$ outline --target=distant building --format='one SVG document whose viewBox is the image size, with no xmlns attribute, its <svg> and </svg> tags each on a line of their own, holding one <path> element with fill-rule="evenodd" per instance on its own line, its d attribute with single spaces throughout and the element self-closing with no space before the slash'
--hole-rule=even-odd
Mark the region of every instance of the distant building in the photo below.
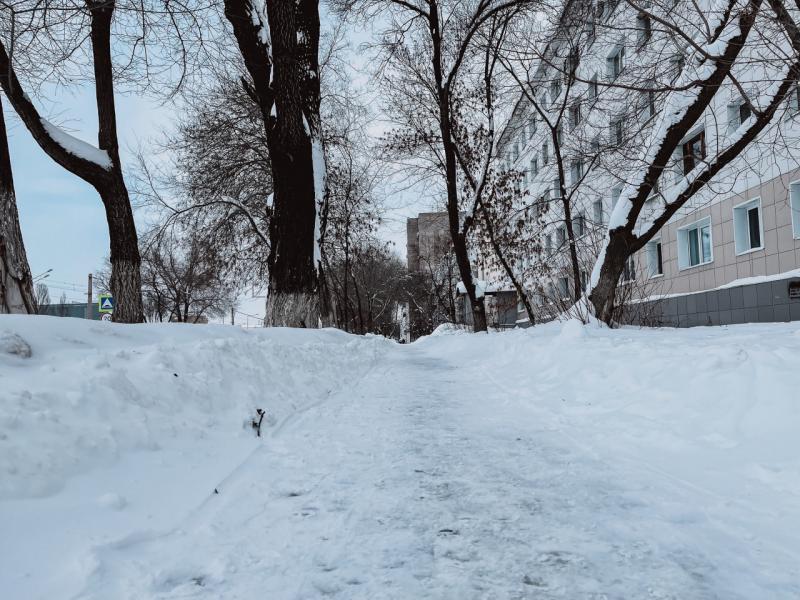
<svg viewBox="0 0 800 600">
<path fill-rule="evenodd" d="M 421 213 L 415 218 L 408 218 L 407 223 L 407 259 L 409 272 L 418 272 L 425 269 L 426 265 L 435 264 L 449 252 L 451 243 L 448 216 L 447 212 L 431 212 L 429 213 Z"/>
</svg>

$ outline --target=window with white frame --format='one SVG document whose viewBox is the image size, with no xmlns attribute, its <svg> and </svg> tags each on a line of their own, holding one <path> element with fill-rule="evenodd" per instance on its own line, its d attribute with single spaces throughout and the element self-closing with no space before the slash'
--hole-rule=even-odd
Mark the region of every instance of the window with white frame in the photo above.
<svg viewBox="0 0 800 600">
<path fill-rule="evenodd" d="M 584 292 L 587 288 L 588 280 L 588 276 L 587 271 L 581 269 L 580 274 L 581 287 Z"/>
<path fill-rule="evenodd" d="M 656 114 L 656 94 L 653 88 L 643 92 L 643 101 L 645 114 L 648 119 L 652 117 Z M 656 87 L 656 81 L 650 81 L 648 85 L 652 88 Z"/>
<path fill-rule="evenodd" d="M 597 73 L 595 73 L 588 83 L 588 89 L 587 91 L 590 102 L 594 102 L 597 98 L 599 94 L 598 77 Z"/>
<path fill-rule="evenodd" d="M 585 219 L 585 215 L 582 211 L 573 217 L 572 221 L 573 233 L 575 237 L 582 237 L 586 232 Z"/>
<path fill-rule="evenodd" d="M 553 247 L 553 241 L 552 234 L 547 234 L 545 237 L 545 248 L 548 253 L 552 253 Z"/>
<path fill-rule="evenodd" d="M 741 254 L 763 248 L 761 198 L 756 198 L 734 207 L 734 238 L 736 253 Z"/>
<path fill-rule="evenodd" d="M 579 183 L 584 174 L 584 164 L 582 159 L 572 160 L 570 168 L 571 180 L 571 185 L 575 186 Z"/>
<path fill-rule="evenodd" d="M 552 180 L 552 193 L 553 197 L 557 199 L 561 198 L 561 192 L 560 179 L 557 177 Z"/>
<path fill-rule="evenodd" d="M 593 215 L 594 223 L 598 225 L 602 225 L 604 220 L 603 217 L 603 209 L 602 200 L 598 199 L 593 202 Z"/>
<path fill-rule="evenodd" d="M 691 137 L 681 145 L 683 171 L 683 175 L 690 173 L 701 161 L 705 159 L 706 154 L 705 135 L 704 130 Z"/>
<path fill-rule="evenodd" d="M 648 273 L 651 278 L 663 275 L 663 263 L 662 246 L 660 238 L 656 238 L 646 244 L 646 252 Z"/>
<path fill-rule="evenodd" d="M 800 238 L 800 181 L 790 183 L 790 192 L 789 192 L 792 217 L 793 233 L 793 237 L 797 239 Z"/>
<path fill-rule="evenodd" d="M 732 132 L 739 128 L 752 114 L 749 104 L 743 98 L 728 105 L 728 126 L 729 132 Z"/>
<path fill-rule="evenodd" d="M 790 91 L 789 96 L 789 108 L 790 116 L 800 112 L 800 83 L 796 83 Z"/>
<path fill-rule="evenodd" d="M 679 229 L 677 233 L 678 253 L 678 269 L 684 269 L 709 263 L 713 260 L 712 236 L 710 216 L 706 218 Z"/>
<path fill-rule="evenodd" d="M 607 79 L 610 81 L 614 81 L 621 73 L 625 65 L 625 49 L 624 45 L 618 45 L 607 57 L 606 61 L 607 69 Z"/>
<path fill-rule="evenodd" d="M 531 116 L 529 120 L 528 127 L 529 132 L 531 139 L 533 138 L 537 130 L 537 122 L 535 116 Z"/>
<path fill-rule="evenodd" d="M 537 158 L 533 158 L 530 162 L 530 167 L 531 177 L 533 178 L 537 176 L 538 174 L 538 160 Z"/>
<path fill-rule="evenodd" d="M 536 201 L 534 205 L 535 207 L 535 217 L 538 219 L 546 212 L 547 208 L 546 200 L 544 195 L 541 195 Z"/>
<path fill-rule="evenodd" d="M 559 298 L 563 300 L 569 300 L 569 281 L 568 277 L 558 277 L 558 288 Z"/>
<path fill-rule="evenodd" d="M 553 79 L 550 84 L 550 102 L 553 103 L 557 100 L 561 93 L 561 83 L 560 79 Z"/>
<path fill-rule="evenodd" d="M 559 250 L 565 243 L 566 239 L 566 227 L 562 225 L 556 229 L 556 245 Z"/>
<path fill-rule="evenodd" d="M 652 26 L 650 17 L 646 13 L 641 13 L 636 17 L 637 37 L 637 45 L 640 49 L 647 44 L 652 35 Z"/>
<path fill-rule="evenodd" d="M 612 145 L 621 146 L 623 142 L 624 134 L 624 121 L 622 117 L 617 117 L 611 121 L 610 125 L 609 140 Z"/>
<path fill-rule="evenodd" d="M 621 278 L 621 282 L 625 283 L 634 281 L 636 277 L 635 262 L 634 256 L 629 256 L 626 260 L 623 268 L 623 272 Z"/>
<path fill-rule="evenodd" d="M 556 127 L 556 142 L 560 149 L 563 145 L 563 128 L 561 123 L 559 123 Z"/>
<path fill-rule="evenodd" d="M 542 151 L 541 149 L 542 159 L 542 165 L 545 166 L 549 163 L 549 149 L 548 142 L 544 141 L 542 145 Z"/>
<path fill-rule="evenodd" d="M 569 115 L 570 129 L 575 129 L 581 121 L 581 105 L 580 101 L 575 101 L 570 107 L 569 111 Z"/>
</svg>

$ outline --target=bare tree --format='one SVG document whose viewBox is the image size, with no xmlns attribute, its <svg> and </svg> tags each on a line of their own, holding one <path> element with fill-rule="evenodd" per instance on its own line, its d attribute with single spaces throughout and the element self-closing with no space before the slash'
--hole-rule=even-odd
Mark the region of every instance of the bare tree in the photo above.
<svg viewBox="0 0 800 600">
<path fill-rule="evenodd" d="M 50 304 L 51 300 L 48 287 L 44 282 L 40 282 L 35 285 L 35 294 L 37 310 L 40 315 L 43 307 Z"/>
<path fill-rule="evenodd" d="M 115 321 L 132 323 L 143 321 L 138 239 L 119 154 L 112 57 L 111 31 L 115 8 L 114 0 L 88 1 L 83 5 L 51 6 L 47 4 L 29 9 L 25 16 L 30 21 L 40 20 L 38 26 L 44 31 L 53 26 L 65 26 L 64 45 L 75 53 L 85 35 L 89 38 L 99 126 L 97 147 L 77 139 L 43 118 L 22 85 L 12 57 L 20 40 L 15 37 L 16 12 L 11 14 L 11 22 L 4 25 L 11 38 L 0 42 L 0 85 L 20 118 L 41 148 L 57 163 L 95 188 L 104 204 L 109 231 L 112 271 L 111 288 L 116 304 Z M 64 25 L 74 17 L 77 21 L 88 18 L 88 27 L 80 23 L 70 29 Z M 32 26 L 27 32 L 35 37 L 39 32 Z M 61 50 L 50 37 L 54 44 L 53 50 Z"/>
<path fill-rule="evenodd" d="M 33 283 L 22 237 L 16 203 L 16 198 L 6 129 L 2 103 L 0 103 L 0 313 L 17 313 L 36 314 L 37 304 L 33 289 Z"/>
<path fill-rule="evenodd" d="M 165 319 L 180 322 L 195 322 L 208 316 L 220 316 L 230 307 L 235 295 L 235 289 L 224 277 L 224 261 L 217 246 L 191 232 L 179 238 L 173 230 L 169 235 L 161 235 L 150 241 L 143 250 L 143 294 L 150 319 L 161 321 Z"/>
<path fill-rule="evenodd" d="M 474 185 L 464 185 L 464 174 L 459 166 L 459 138 L 477 127 L 491 128 L 481 97 L 484 57 L 476 38 L 494 28 L 510 14 L 521 15 L 530 4 L 524 0 L 476 0 L 464 3 L 433 0 L 410 2 L 403 0 L 366 0 L 354 3 L 365 14 L 379 13 L 389 24 L 384 32 L 382 45 L 386 63 L 384 79 L 392 93 L 393 117 L 400 124 L 392 148 L 424 156 L 433 171 L 442 177 L 453 247 L 460 273 L 471 307 L 475 331 L 486 331 L 486 317 L 483 296 L 477 293 L 470 261 L 468 239 L 483 198 L 494 138 L 493 134 L 486 136 L 489 145 L 482 148 L 483 159 L 471 163 L 480 167 L 472 175 Z"/>
</svg>

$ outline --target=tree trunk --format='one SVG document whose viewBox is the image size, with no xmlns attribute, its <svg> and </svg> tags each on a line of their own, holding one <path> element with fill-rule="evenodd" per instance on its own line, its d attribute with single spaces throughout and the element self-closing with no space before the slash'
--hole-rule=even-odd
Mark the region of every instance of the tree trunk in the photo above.
<svg viewBox="0 0 800 600">
<path fill-rule="evenodd" d="M 111 268 L 110 291 L 114 299 L 113 321 L 123 323 L 138 323 L 145 322 L 141 291 L 141 261 L 135 224 L 126 186 L 119 175 L 111 173 L 107 183 L 99 189 L 105 209 L 110 241 L 110 258 Z"/>
<path fill-rule="evenodd" d="M 322 148 L 319 109 L 320 97 L 318 60 L 319 28 L 318 0 L 270 0 L 266 5 L 266 15 L 262 14 L 250 0 L 225 0 L 225 14 L 232 25 L 239 48 L 252 81 L 244 84 L 248 92 L 259 104 L 266 129 L 273 179 L 273 212 L 270 222 L 269 286 L 265 326 L 317 327 L 321 318 L 320 293 L 318 271 L 321 267 L 318 247 L 319 231 L 317 210 L 324 194 L 324 155 Z"/>
<path fill-rule="evenodd" d="M 477 296 L 467 249 L 466 236 L 462 229 L 458 198 L 457 160 L 454 145 L 452 127 L 452 117 L 450 109 L 450 90 L 444 79 L 442 68 L 442 42 L 440 30 L 440 20 L 437 2 L 430 2 L 429 29 L 432 45 L 432 60 L 437 93 L 439 125 L 442 138 L 447 196 L 447 211 L 452 243 L 460 276 L 469 299 L 473 317 L 473 332 L 487 332 L 484 298 Z"/>
<path fill-rule="evenodd" d="M 615 303 L 617 285 L 624 269 L 625 263 L 631 253 L 629 236 L 624 229 L 618 228 L 609 233 L 609 239 L 597 284 L 593 286 L 589 298 L 594 310 L 595 316 L 610 326 L 613 325 L 616 315 L 616 308 Z"/>
<path fill-rule="evenodd" d="M 18 216 L 8 142 L 2 106 L 0 101 L 0 313 L 36 314 L 37 310 L 32 279 L 23 242 Z"/>
</svg>

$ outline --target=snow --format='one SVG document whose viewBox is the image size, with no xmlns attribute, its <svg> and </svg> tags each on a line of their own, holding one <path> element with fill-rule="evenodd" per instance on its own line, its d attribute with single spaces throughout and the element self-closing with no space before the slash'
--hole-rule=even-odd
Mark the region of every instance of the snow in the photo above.
<svg viewBox="0 0 800 600">
<path fill-rule="evenodd" d="M 474 283 L 477 298 L 484 297 L 485 294 L 492 294 L 505 291 L 511 292 L 515 292 L 515 290 L 510 284 L 503 282 L 488 282 L 484 280 L 473 278 L 473 285 Z M 466 294 L 466 287 L 462 281 L 459 281 L 456 286 L 457 294 Z"/>
<path fill-rule="evenodd" d="M 81 159 L 94 163 L 108 171 L 113 167 L 111 159 L 106 150 L 100 149 L 69 134 L 57 126 L 43 118 L 41 118 L 42 125 L 50 137 L 67 152 Z"/>
<path fill-rule="evenodd" d="M 0 352 L 0 588 L 8 598 L 154 599 L 179 598 L 567 598 L 794 599 L 800 596 L 800 406 L 796 395 L 800 324 L 744 325 L 722 328 L 615 330 L 569 321 L 479 337 L 446 327 L 413 344 L 395 344 L 374 336 L 357 337 L 330 330 L 245 330 L 220 326 L 128 326 L 57 318 L 0 316 L 0 332 L 26 341 L 31 357 Z M 270 415 L 261 439 L 243 424 L 258 406 Z"/>
</svg>

